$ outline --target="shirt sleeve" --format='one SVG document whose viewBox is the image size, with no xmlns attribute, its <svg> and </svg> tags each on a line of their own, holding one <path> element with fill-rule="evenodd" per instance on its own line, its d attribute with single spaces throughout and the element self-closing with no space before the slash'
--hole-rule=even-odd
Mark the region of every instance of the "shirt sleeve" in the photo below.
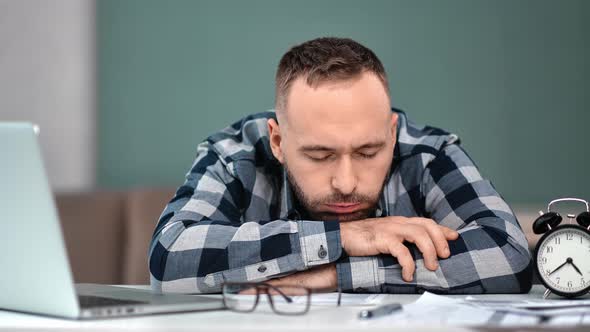
<svg viewBox="0 0 590 332">
<path fill-rule="evenodd" d="M 420 252 L 414 244 L 408 244 L 416 263 L 416 271 L 412 282 L 404 282 L 401 276 L 401 267 L 393 256 L 385 255 L 362 257 L 342 257 L 337 263 L 338 279 L 342 290 L 353 291 L 395 293 L 419 293 L 424 291 L 459 294 L 468 293 L 521 293 L 530 291 L 532 280 L 532 269 L 531 258 L 525 236 L 513 212 L 488 180 L 484 179 L 473 162 L 459 145 L 451 144 L 444 147 L 426 167 L 424 172 L 421 190 L 424 207 L 424 216 L 432 219 L 439 224 L 458 230 L 459 238 L 449 242 L 451 255 L 448 259 L 439 259 L 439 267 L 434 272 L 426 269 Z"/>
<path fill-rule="evenodd" d="M 149 248 L 149 269 L 152 289 L 156 292 L 197 293 L 220 292 L 222 281 L 243 282 L 263 281 L 275 277 L 305 270 L 313 266 L 335 262 L 342 253 L 338 222 L 273 220 L 244 222 L 242 214 L 243 209 L 242 202 L 248 190 L 231 174 L 231 165 L 226 164 L 205 142 L 199 145 L 197 156 L 184 184 L 180 187 L 161 215 Z"/>
</svg>

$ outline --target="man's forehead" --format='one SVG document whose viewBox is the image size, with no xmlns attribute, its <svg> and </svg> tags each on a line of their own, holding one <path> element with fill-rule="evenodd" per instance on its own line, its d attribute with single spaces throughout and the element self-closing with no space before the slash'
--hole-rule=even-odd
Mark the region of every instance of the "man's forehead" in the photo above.
<svg viewBox="0 0 590 332">
<path fill-rule="evenodd" d="M 336 152 L 347 151 L 370 150 L 377 150 L 383 147 L 387 144 L 385 139 L 380 139 L 376 140 L 368 140 L 364 142 L 358 143 L 354 143 L 346 145 L 339 142 L 336 144 L 328 144 L 324 143 L 316 144 L 299 144 L 297 147 L 298 150 L 305 152 Z"/>
<path fill-rule="evenodd" d="M 349 147 L 385 140 L 391 128 L 391 112 L 388 95 L 379 79 L 374 75 L 366 73 L 354 80 L 346 81 L 327 82 L 314 87 L 307 85 L 303 79 L 295 80 L 290 94 L 287 112 L 287 124 L 284 130 L 288 132 L 287 139 L 296 141 L 298 145 L 309 144 Z"/>
<path fill-rule="evenodd" d="M 390 137 L 391 129 L 391 113 L 389 110 L 389 114 L 369 114 L 359 117 L 335 116 L 319 116 L 306 119 L 299 118 L 289 122 L 288 128 L 286 128 L 289 132 L 288 139 L 293 139 L 297 145 L 320 145 L 327 146 L 352 148 L 368 144 L 380 143 Z"/>
<path fill-rule="evenodd" d="M 333 149 L 353 148 L 354 149 L 369 145 L 375 145 L 383 143 L 390 137 L 391 127 L 386 121 L 376 121 L 362 120 L 360 121 L 350 121 L 349 123 L 342 121 L 331 123 L 324 121 L 312 121 L 305 123 L 289 123 L 289 133 L 288 138 L 293 140 L 296 145 L 301 146 L 318 146 L 329 147 Z"/>
</svg>

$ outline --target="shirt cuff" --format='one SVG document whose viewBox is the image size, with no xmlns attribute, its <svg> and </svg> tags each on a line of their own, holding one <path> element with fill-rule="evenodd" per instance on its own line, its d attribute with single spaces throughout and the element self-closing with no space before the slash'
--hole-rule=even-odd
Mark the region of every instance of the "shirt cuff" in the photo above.
<svg viewBox="0 0 590 332">
<path fill-rule="evenodd" d="M 341 255 L 342 251 L 339 222 L 337 221 L 308 221 L 298 220 L 299 238 L 303 261 L 306 268 L 309 267 L 326 264 L 336 261 Z"/>
<path fill-rule="evenodd" d="M 365 293 L 368 292 L 381 292 L 381 286 L 384 281 L 384 273 L 382 269 L 379 269 L 379 258 L 375 256 L 370 256 L 366 257 L 350 257 L 344 258 L 337 262 L 336 267 L 337 268 L 338 284 L 342 291 Z"/>
</svg>

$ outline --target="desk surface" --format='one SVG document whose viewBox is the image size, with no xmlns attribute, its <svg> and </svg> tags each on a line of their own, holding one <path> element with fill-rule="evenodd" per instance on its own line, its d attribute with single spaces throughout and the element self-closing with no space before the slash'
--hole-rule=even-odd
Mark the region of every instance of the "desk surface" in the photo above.
<svg viewBox="0 0 590 332">
<path fill-rule="evenodd" d="M 158 330 L 224 331 L 323 331 L 356 331 L 360 330 L 381 331 L 401 330 L 406 331 L 410 327 L 412 331 L 457 331 L 494 330 L 489 328 L 479 329 L 471 329 L 466 327 L 448 326 L 416 326 L 394 326 L 376 321 L 362 321 L 357 318 L 358 312 L 365 307 L 353 306 L 334 307 L 328 306 L 313 306 L 307 315 L 293 317 L 279 316 L 260 307 L 253 313 L 235 313 L 228 311 L 216 311 L 172 314 L 87 321 L 79 321 L 45 317 L 13 312 L 0 311 L 0 329 L 21 330 L 45 330 L 50 329 L 62 331 L 84 329 L 85 331 L 123 329 Z M 542 297 L 543 287 L 536 284 L 532 291 L 528 294 L 494 295 L 476 295 L 475 297 L 498 300 L 537 299 Z M 397 302 L 405 304 L 414 302 L 419 296 L 403 294 L 395 295 L 387 295 L 385 302 Z M 463 298 L 466 296 L 457 296 Z"/>
</svg>

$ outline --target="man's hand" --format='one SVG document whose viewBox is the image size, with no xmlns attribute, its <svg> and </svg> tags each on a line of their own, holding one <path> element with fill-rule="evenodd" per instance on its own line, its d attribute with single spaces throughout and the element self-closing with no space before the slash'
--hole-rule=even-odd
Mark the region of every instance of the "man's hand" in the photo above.
<svg viewBox="0 0 590 332">
<path fill-rule="evenodd" d="M 450 255 L 448 241 L 458 239 L 458 233 L 450 228 L 436 224 L 433 220 L 425 218 L 411 218 L 395 216 L 354 221 L 340 223 L 342 247 L 350 256 L 371 256 L 381 254 L 390 254 L 398 259 L 399 263 L 402 267 L 402 278 L 408 282 L 412 280 L 415 270 L 415 264 L 409 250 L 403 243 L 405 241 L 414 243 L 423 254 L 425 267 L 433 271 L 438 268 L 438 257 L 447 259 Z"/>
<path fill-rule="evenodd" d="M 325 264 L 305 271 L 299 272 L 283 277 L 266 281 L 266 283 L 276 286 L 299 286 L 322 291 L 331 292 L 337 290 L 337 273 L 335 264 Z"/>
</svg>

